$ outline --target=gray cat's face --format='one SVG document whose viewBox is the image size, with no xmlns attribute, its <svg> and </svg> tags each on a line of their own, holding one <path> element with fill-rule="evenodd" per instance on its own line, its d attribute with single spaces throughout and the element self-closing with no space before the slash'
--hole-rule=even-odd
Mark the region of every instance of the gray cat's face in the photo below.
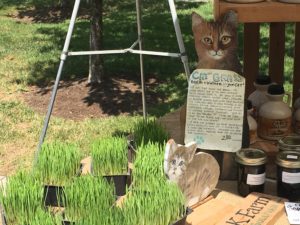
<svg viewBox="0 0 300 225">
<path fill-rule="evenodd" d="M 169 166 L 168 167 L 169 169 L 167 174 L 170 180 L 175 181 L 176 181 L 183 175 L 184 175 L 186 168 L 186 160 L 181 156 L 176 154 L 169 162 Z"/>
</svg>

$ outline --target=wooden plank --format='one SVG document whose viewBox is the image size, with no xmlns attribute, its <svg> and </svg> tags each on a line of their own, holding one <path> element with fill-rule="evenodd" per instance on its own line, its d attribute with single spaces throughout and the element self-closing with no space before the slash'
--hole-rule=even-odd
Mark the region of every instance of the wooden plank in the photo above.
<svg viewBox="0 0 300 225">
<path fill-rule="evenodd" d="M 214 0 L 213 3 L 213 9 L 214 17 L 216 20 L 219 16 L 220 14 L 219 10 L 220 12 L 220 7 L 219 0 Z"/>
<path fill-rule="evenodd" d="M 279 84 L 283 84 L 284 80 L 284 65 L 285 43 L 285 23 L 271 23 L 270 26 L 269 57 L 269 74 L 273 82 L 275 82 Z"/>
<path fill-rule="evenodd" d="M 255 80 L 258 74 L 259 70 L 259 30 L 260 24 L 258 23 L 246 23 L 244 26 L 244 70 L 243 74 L 246 79 L 246 97 L 248 97 L 250 93 L 254 91 L 254 88 L 253 83 Z"/>
<path fill-rule="evenodd" d="M 234 224 L 251 224 L 270 225 L 274 225 L 277 220 L 284 212 L 284 201 L 287 200 L 277 197 L 260 193 L 251 193 L 244 199 L 240 203 L 236 208 L 226 215 L 222 220 L 218 221 L 217 225 Z"/>
<path fill-rule="evenodd" d="M 294 67 L 293 86 L 293 103 L 296 99 L 296 98 L 300 96 L 299 91 L 298 91 L 300 88 L 300 23 L 296 23 L 295 34 L 295 39 L 294 58 Z"/>
<path fill-rule="evenodd" d="M 228 10 L 233 10 L 237 12 L 239 16 L 239 22 L 247 23 L 252 22 L 300 22 L 300 4 L 290 4 L 277 2 L 276 0 L 260 2 L 258 3 L 251 3 L 243 4 L 231 3 L 220 0 L 219 3 L 219 9 L 214 13 L 217 13 L 216 18 Z"/>
</svg>

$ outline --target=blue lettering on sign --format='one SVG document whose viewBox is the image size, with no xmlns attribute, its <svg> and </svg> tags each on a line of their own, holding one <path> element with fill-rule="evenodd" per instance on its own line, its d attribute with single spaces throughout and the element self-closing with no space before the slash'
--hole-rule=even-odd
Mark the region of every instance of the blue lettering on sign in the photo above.
<svg viewBox="0 0 300 225">
<path fill-rule="evenodd" d="M 193 72 L 191 76 L 193 78 L 191 79 L 198 80 L 206 80 L 208 75 L 208 73 L 204 72 L 200 72 L 196 71 L 194 72 Z"/>
</svg>

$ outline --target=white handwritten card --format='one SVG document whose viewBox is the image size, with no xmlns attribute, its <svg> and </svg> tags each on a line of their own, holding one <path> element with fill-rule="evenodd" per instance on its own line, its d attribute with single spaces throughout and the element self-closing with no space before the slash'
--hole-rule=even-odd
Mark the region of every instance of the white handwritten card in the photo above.
<svg viewBox="0 0 300 225">
<path fill-rule="evenodd" d="M 241 148 L 243 127 L 244 105 L 245 83 L 245 78 L 232 71 L 222 70 L 196 69 L 191 75 L 189 81 L 187 104 L 185 135 L 185 144 L 193 141 L 197 142 L 197 147 L 201 149 L 214 150 L 218 150 L 230 152 L 236 152 Z"/>
<path fill-rule="evenodd" d="M 285 203 L 285 208 L 287 213 L 288 219 L 290 224 L 294 224 L 296 225 L 300 224 L 300 203 L 286 202 Z"/>
</svg>

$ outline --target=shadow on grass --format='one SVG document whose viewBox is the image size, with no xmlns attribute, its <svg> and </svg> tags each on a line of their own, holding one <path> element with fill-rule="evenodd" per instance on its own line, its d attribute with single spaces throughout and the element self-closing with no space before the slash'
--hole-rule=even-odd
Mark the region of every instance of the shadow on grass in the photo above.
<svg viewBox="0 0 300 225">
<path fill-rule="evenodd" d="M 104 112 L 111 115 L 117 115 L 124 112 L 132 112 L 132 106 L 128 102 L 141 101 L 141 93 L 131 93 L 130 91 L 118 90 L 120 86 L 116 85 L 114 79 L 124 74 L 128 80 L 132 80 L 136 83 L 140 84 L 139 65 L 139 55 L 125 54 L 121 55 L 103 55 L 105 72 L 102 84 L 90 86 L 89 96 L 82 100 L 88 105 L 95 104 L 99 104 Z M 187 85 L 184 76 L 180 75 L 184 70 L 180 59 L 176 59 L 164 57 L 144 56 L 145 81 L 154 78 L 159 81 L 153 85 L 147 84 L 146 91 L 146 99 L 149 114 L 157 116 L 162 115 L 169 111 L 177 108 L 183 103 L 186 95 L 186 89 Z M 143 50 L 159 51 L 178 52 L 179 50 L 168 4 L 156 1 L 152 4 L 149 3 L 144 5 L 142 22 L 143 26 Z M 136 17 L 135 4 L 128 1 L 121 2 L 119 6 L 114 2 L 110 1 L 112 4 L 105 8 L 104 17 L 104 49 L 120 49 L 129 47 L 137 38 Z M 28 83 L 42 87 L 52 83 L 56 76 L 59 60 L 59 54 L 56 59 L 46 60 L 39 60 L 31 66 L 31 76 Z M 67 24 L 63 26 L 57 26 L 53 27 L 41 26 L 37 31 L 36 40 L 38 43 L 40 34 L 50 42 L 47 45 L 41 46 L 40 51 L 41 55 L 50 51 L 54 48 L 62 49 L 65 40 Z M 67 83 L 68 81 L 86 78 L 88 74 L 88 56 L 81 56 L 79 57 L 68 57 L 63 70 L 62 81 Z M 70 47 L 70 51 L 89 50 L 89 20 L 80 18 L 76 23 Z M 190 16 L 184 15 L 179 15 L 181 28 L 185 45 L 192 69 L 195 64 L 196 57 L 191 28 L 191 20 Z M 185 4 L 180 6 L 184 8 Z M 103 87 L 109 85 L 111 87 Z"/>
</svg>

